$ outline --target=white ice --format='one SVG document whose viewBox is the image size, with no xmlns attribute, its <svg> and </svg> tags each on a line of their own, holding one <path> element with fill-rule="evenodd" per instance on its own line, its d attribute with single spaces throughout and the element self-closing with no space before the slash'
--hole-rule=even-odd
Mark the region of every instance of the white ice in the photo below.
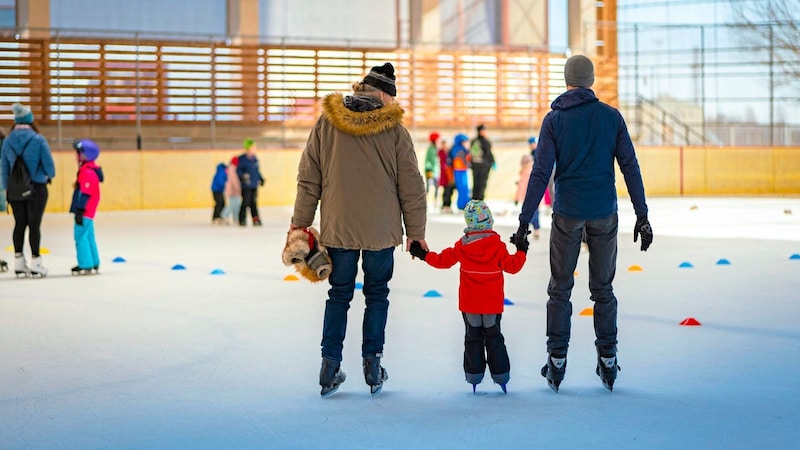
<svg viewBox="0 0 800 450">
<path fill-rule="evenodd" d="M 360 341 L 363 297 L 358 290 L 352 305 L 343 366 L 349 377 L 335 396 L 321 400 L 318 383 L 321 325 L 327 286 L 283 279 L 294 272 L 281 264 L 280 255 L 291 211 L 288 207 L 262 208 L 263 228 L 211 226 L 211 209 L 131 212 L 100 211 L 95 223 L 102 260 L 101 276 L 70 276 L 69 268 L 76 264 L 70 214 L 46 214 L 43 226 L 44 261 L 51 274 L 45 279 L 17 279 L 9 272 L 0 275 L 0 449 L 330 448 L 335 449 L 369 448 L 714 449 L 799 448 L 800 431 L 800 260 L 790 256 L 800 253 L 800 198 L 656 198 L 648 200 L 655 241 L 645 254 L 632 241 L 633 212 L 627 199 L 620 199 L 620 241 L 615 292 L 619 300 L 619 363 L 623 367 L 612 394 L 605 390 L 595 374 L 592 318 L 578 314 L 590 305 L 587 283 L 587 254 L 580 255 L 573 297 L 573 331 L 566 379 L 556 395 L 538 373 L 545 360 L 545 308 L 548 277 L 548 215 L 543 215 L 543 238 L 534 242 L 522 273 L 506 277 L 506 295 L 515 305 L 507 306 L 502 323 L 513 369 L 507 396 L 487 377 L 474 396 L 462 370 L 463 326 L 457 307 L 457 269 L 434 270 L 397 249 L 384 360 L 390 376 L 380 397 L 372 398 L 361 374 Z M 463 218 L 430 211 L 427 241 L 434 250 L 450 245 L 462 234 Z M 496 215 L 496 230 L 506 237 L 516 228 L 516 212 L 510 203 L 489 202 Z M 12 219 L 0 216 L 0 230 L 10 244 Z M 702 326 L 679 326 L 688 316 L 699 320 Z M 428 290 L 440 291 L 442 298 L 423 297 Z M 170 269 L 182 263 L 187 270 Z M 678 268 L 685 261 L 694 268 Z"/>
</svg>

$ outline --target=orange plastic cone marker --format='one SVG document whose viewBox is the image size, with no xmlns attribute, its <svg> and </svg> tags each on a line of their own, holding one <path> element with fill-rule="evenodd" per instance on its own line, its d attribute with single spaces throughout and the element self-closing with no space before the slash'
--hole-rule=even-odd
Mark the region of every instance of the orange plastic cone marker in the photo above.
<svg viewBox="0 0 800 450">
<path fill-rule="evenodd" d="M 299 279 L 296 275 L 292 274 L 288 275 L 282 280 L 287 281 L 299 281 Z"/>
<path fill-rule="evenodd" d="M 584 316 L 593 316 L 593 308 L 586 308 L 582 310 L 579 315 Z"/>
<path fill-rule="evenodd" d="M 635 265 L 631 265 L 628 269 L 628 271 L 635 272 L 641 271 L 643 270 L 641 266 Z"/>
</svg>

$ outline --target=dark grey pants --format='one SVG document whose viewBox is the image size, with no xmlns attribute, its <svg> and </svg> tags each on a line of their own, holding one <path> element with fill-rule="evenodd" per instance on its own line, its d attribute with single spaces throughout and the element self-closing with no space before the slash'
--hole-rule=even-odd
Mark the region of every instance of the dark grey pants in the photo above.
<svg viewBox="0 0 800 450">
<path fill-rule="evenodd" d="M 584 229 L 589 250 L 589 287 L 594 308 L 595 345 L 607 354 L 616 354 L 617 334 L 617 300 L 613 292 L 612 282 L 615 277 L 617 254 L 618 217 L 616 213 L 606 218 L 594 220 L 579 220 L 565 218 L 553 213 L 552 227 L 550 237 L 550 255 L 551 277 L 548 288 L 549 299 L 547 303 L 547 348 L 550 353 L 559 354 L 566 354 L 569 345 L 571 326 L 572 305 L 570 299 L 574 281 L 574 274 L 581 248 L 581 240 Z"/>
</svg>

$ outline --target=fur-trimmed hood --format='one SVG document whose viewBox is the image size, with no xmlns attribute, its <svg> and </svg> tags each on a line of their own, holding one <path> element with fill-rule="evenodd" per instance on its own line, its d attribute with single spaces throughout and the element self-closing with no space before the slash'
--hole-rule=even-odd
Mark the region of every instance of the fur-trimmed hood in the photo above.
<svg viewBox="0 0 800 450">
<path fill-rule="evenodd" d="M 334 128 L 351 135 L 360 136 L 376 135 L 402 124 L 404 110 L 395 102 L 370 111 L 359 112 L 348 109 L 345 105 L 344 96 L 338 93 L 326 95 L 322 103 L 323 114 Z"/>
</svg>

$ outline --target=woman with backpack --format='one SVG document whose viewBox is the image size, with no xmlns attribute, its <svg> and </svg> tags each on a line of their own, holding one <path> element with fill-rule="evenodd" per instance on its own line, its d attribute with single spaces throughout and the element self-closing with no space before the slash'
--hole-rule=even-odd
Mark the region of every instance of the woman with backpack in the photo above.
<svg viewBox="0 0 800 450">
<path fill-rule="evenodd" d="M 15 222 L 13 237 L 15 256 L 15 273 L 19 276 L 46 276 L 49 271 L 43 266 L 40 251 L 41 232 L 40 227 L 48 196 L 47 184 L 55 177 L 55 166 L 50 149 L 45 138 L 38 132 L 31 109 L 16 102 L 12 107 L 15 121 L 10 133 L 4 141 L 0 150 L 0 160 L 2 168 L 2 183 L 12 209 Z M 22 167 L 15 170 L 14 166 L 17 161 L 27 169 L 27 175 L 32 183 L 30 192 L 18 197 L 17 192 L 24 192 L 25 188 L 19 185 L 24 177 Z M 28 230 L 32 261 L 29 268 L 23 250 L 23 246 L 26 229 Z"/>
</svg>

